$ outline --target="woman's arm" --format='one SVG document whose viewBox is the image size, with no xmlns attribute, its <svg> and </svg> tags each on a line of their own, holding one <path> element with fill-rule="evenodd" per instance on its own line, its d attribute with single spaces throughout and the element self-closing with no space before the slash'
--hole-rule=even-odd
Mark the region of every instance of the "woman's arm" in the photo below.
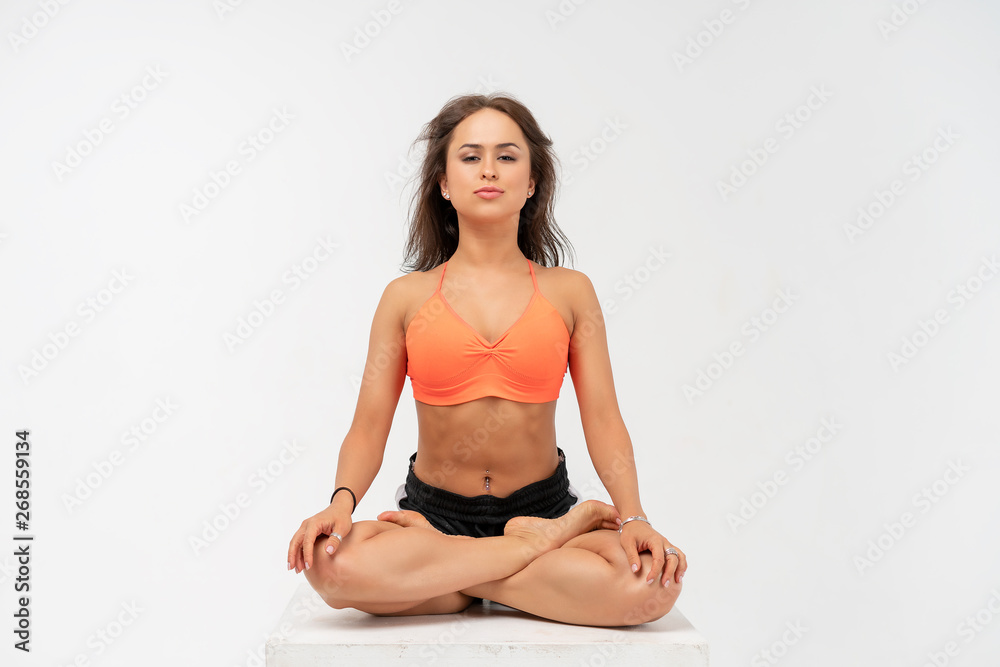
<svg viewBox="0 0 1000 667">
<path fill-rule="evenodd" d="M 620 412 L 615 390 L 602 309 L 592 283 L 584 273 L 573 271 L 572 305 L 574 316 L 574 331 L 570 344 L 569 367 L 578 401 L 586 443 L 594 466 L 622 518 L 644 514 L 640 501 L 632 443 Z"/>
<path fill-rule="evenodd" d="M 386 287 L 374 314 L 370 335 L 368 353 L 353 421 L 340 449 L 335 481 L 329 492 L 341 486 L 349 487 L 354 493 L 359 504 L 381 467 L 389 433 L 402 388 L 405 382 L 406 356 L 403 323 L 406 305 L 406 290 L 402 283 L 404 276 L 393 280 Z M 334 496 L 334 503 L 352 508 L 353 502 L 350 494 L 342 491 Z"/>
<path fill-rule="evenodd" d="M 632 516 L 646 516 L 640 503 L 636 469 L 631 441 L 620 413 L 615 391 L 602 312 L 598 298 L 589 279 L 583 273 L 575 272 L 574 327 L 570 345 L 570 368 L 578 399 L 587 446 L 596 470 L 609 493 L 623 521 Z M 686 555 L 660 534 L 647 522 L 633 521 L 620 526 L 620 540 L 633 574 L 641 570 L 640 551 L 649 551 L 652 557 L 649 572 L 644 574 L 647 584 L 659 578 L 665 587 L 672 581 L 680 582 L 687 568 Z M 651 521 L 660 522 L 655 516 Z"/>
</svg>

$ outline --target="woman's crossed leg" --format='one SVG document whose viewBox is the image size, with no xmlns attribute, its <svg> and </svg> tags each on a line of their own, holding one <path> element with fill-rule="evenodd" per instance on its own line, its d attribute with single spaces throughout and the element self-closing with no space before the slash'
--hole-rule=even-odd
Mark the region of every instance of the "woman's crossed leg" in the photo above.
<svg viewBox="0 0 1000 667">
<path fill-rule="evenodd" d="M 648 551 L 640 554 L 642 566 L 636 574 L 631 572 L 613 524 L 614 507 L 593 499 L 581 503 L 559 518 L 518 517 L 509 521 L 503 536 L 478 538 L 445 535 L 424 522 L 361 521 L 354 525 L 332 558 L 319 548 L 325 541 L 317 541 L 312 568 L 305 573 L 308 581 L 333 608 L 351 607 L 378 615 L 401 615 L 455 613 L 467 608 L 475 595 L 549 619 L 583 625 L 616 626 L 650 622 L 668 613 L 679 595 L 681 585 L 672 581 L 666 589 L 656 583 L 644 584 L 652 559 Z"/>
</svg>

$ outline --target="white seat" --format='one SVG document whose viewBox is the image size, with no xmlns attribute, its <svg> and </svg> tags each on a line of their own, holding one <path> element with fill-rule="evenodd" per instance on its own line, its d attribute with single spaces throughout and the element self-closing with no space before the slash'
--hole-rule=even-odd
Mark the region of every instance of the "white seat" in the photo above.
<svg viewBox="0 0 1000 667">
<path fill-rule="evenodd" d="M 456 614 L 380 617 L 353 609 L 334 609 L 325 604 L 307 582 L 302 582 L 266 645 L 266 667 L 316 667 L 334 665 L 361 667 L 372 665 L 453 665 L 518 663 L 519 667 L 563 665 L 669 665 L 679 667 L 708 667 L 709 651 L 707 642 L 676 607 L 658 621 L 634 626 L 612 627 L 591 627 L 566 624 L 545 619 L 487 600 Z"/>
</svg>

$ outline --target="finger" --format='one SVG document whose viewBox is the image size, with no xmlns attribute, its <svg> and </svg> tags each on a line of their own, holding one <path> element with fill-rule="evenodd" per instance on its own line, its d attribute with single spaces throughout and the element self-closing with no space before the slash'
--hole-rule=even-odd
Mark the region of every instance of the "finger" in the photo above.
<svg viewBox="0 0 1000 667">
<path fill-rule="evenodd" d="M 671 554 L 666 556 L 666 564 L 664 570 L 664 574 L 662 582 L 663 586 L 668 586 L 670 582 L 674 577 L 677 566 L 679 561 L 676 555 Z M 664 546 L 664 550 L 669 547 Z"/>
<path fill-rule="evenodd" d="M 633 573 L 637 572 L 641 566 L 641 562 L 638 553 L 634 539 L 629 539 L 623 546 L 626 553 L 628 562 Z"/>
<path fill-rule="evenodd" d="M 298 534 L 296 533 L 291 540 L 289 546 L 287 557 L 287 570 L 290 571 L 295 567 L 295 563 L 298 544 Z"/>
<path fill-rule="evenodd" d="M 314 551 L 315 539 L 317 535 L 316 529 L 310 525 L 305 531 L 302 551 L 306 570 L 311 569 Z"/>
<path fill-rule="evenodd" d="M 650 551 L 653 553 L 653 559 L 650 570 L 647 576 L 646 583 L 650 584 L 661 575 L 664 565 L 664 556 L 662 550 L 658 550 L 659 554 L 655 548 Z"/>
<path fill-rule="evenodd" d="M 296 548 L 292 557 L 292 562 L 293 568 L 297 574 L 304 570 L 303 550 L 303 546 L 305 535 L 305 528 L 304 526 L 298 530 L 296 537 Z"/>
<path fill-rule="evenodd" d="M 619 526 L 618 520 L 608 520 L 606 519 L 602 521 L 601 528 L 605 529 L 609 529 L 617 531 Z"/>
<path fill-rule="evenodd" d="M 678 549 L 680 562 L 677 568 L 677 578 L 678 584 L 684 576 L 686 572 L 687 568 L 687 561 L 686 556 L 683 552 Z"/>
<path fill-rule="evenodd" d="M 295 547 L 290 560 L 293 569 L 297 574 L 303 566 L 301 555 L 302 557 L 302 549 L 303 535 L 300 528 L 300 532 L 296 534 L 295 541 Z"/>
<path fill-rule="evenodd" d="M 403 511 L 388 510 L 379 514 L 377 518 L 382 521 L 394 523 L 403 527 L 408 527 L 414 525 L 418 525 L 423 522 L 419 522 L 412 516 L 413 515 Z"/>
<path fill-rule="evenodd" d="M 332 556 L 340 547 L 342 539 L 334 535 L 330 535 L 327 540 L 325 548 L 326 553 Z M 338 532 L 334 530 L 333 532 Z"/>
<path fill-rule="evenodd" d="M 411 511 L 393 511 L 391 510 L 380 513 L 377 518 L 382 521 L 393 523 L 402 527 L 422 526 L 427 527 L 428 523 L 423 516 Z"/>
</svg>

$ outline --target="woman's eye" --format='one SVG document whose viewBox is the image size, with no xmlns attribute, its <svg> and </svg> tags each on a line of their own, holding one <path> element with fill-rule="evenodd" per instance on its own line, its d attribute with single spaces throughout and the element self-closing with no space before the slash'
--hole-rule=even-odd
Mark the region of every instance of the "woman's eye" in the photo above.
<svg viewBox="0 0 1000 667">
<path fill-rule="evenodd" d="M 497 159 L 505 159 L 508 161 L 515 161 L 515 158 L 512 156 L 501 156 Z M 479 158 L 476 156 L 467 156 L 464 158 L 462 158 L 462 161 L 467 161 Z"/>
</svg>

